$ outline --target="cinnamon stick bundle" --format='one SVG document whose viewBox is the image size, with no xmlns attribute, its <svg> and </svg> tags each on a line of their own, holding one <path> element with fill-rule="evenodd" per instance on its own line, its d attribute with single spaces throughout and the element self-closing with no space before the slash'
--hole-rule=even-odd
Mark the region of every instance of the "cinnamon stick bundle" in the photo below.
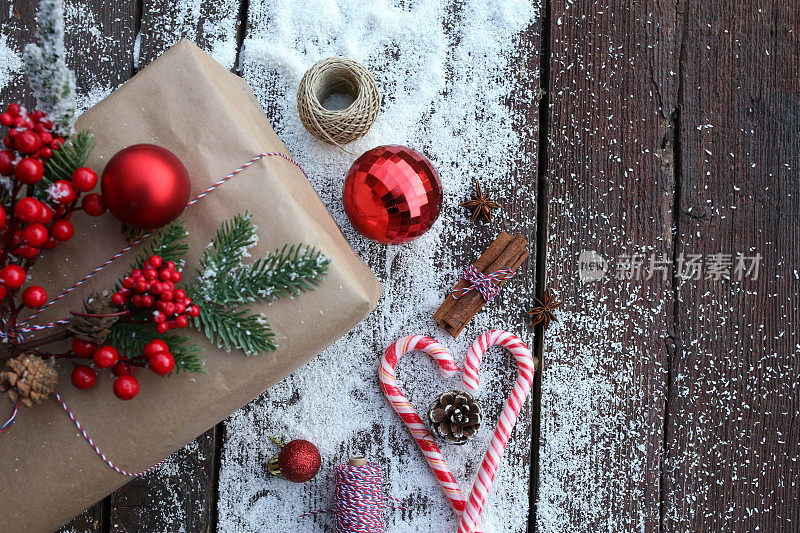
<svg viewBox="0 0 800 533">
<path fill-rule="evenodd" d="M 507 268 L 515 272 L 529 255 L 527 248 L 527 240 L 521 235 L 510 235 L 503 231 L 480 257 L 475 261 L 474 266 L 477 270 L 487 275 L 498 270 Z M 441 327 L 455 338 L 486 303 L 478 290 L 471 290 L 458 299 L 453 297 L 452 292 L 446 298 L 434 315 L 434 319 Z M 453 290 L 468 287 L 472 283 L 461 277 Z M 501 280 L 496 283 L 501 287 L 505 280 Z"/>
</svg>

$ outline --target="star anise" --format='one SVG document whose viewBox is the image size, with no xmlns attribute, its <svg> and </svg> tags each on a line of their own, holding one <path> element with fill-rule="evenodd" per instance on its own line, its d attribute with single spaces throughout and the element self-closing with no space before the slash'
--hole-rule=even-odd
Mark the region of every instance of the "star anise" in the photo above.
<svg viewBox="0 0 800 533">
<path fill-rule="evenodd" d="M 533 297 L 538 305 L 528 312 L 533 318 L 533 325 L 542 323 L 545 330 L 549 327 L 551 321 L 558 321 L 554 313 L 554 311 L 562 305 L 562 301 L 556 301 L 551 290 L 547 289 L 543 296 L 543 301 Z"/>
<path fill-rule="evenodd" d="M 471 199 L 459 204 L 462 207 L 466 207 L 473 210 L 470 218 L 471 222 L 475 222 L 479 216 L 483 216 L 488 222 L 491 222 L 491 210 L 501 207 L 500 205 L 490 199 L 488 195 L 485 195 L 479 182 L 476 182 L 476 193 L 472 195 Z"/>
</svg>

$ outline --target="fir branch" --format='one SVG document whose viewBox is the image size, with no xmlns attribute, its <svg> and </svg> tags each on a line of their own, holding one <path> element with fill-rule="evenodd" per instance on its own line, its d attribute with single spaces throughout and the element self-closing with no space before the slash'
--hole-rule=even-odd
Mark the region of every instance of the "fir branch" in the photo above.
<svg viewBox="0 0 800 533">
<path fill-rule="evenodd" d="M 274 351 L 277 347 L 274 338 L 274 334 L 270 329 L 263 315 L 248 314 L 248 310 L 235 310 L 227 309 L 209 302 L 201 302 L 201 315 L 190 319 L 191 324 L 206 335 L 213 342 L 230 352 L 233 349 L 241 350 L 247 355 L 254 355 L 268 351 Z"/>
<path fill-rule="evenodd" d="M 143 352 L 146 343 L 158 338 L 167 343 L 175 361 L 175 372 L 206 373 L 202 349 L 188 337 L 174 334 L 158 334 L 151 324 L 142 324 L 126 322 L 119 322 L 112 327 L 108 340 L 121 352 L 131 358 L 140 356 Z"/>
<path fill-rule="evenodd" d="M 314 248 L 293 245 L 271 253 L 249 265 L 245 265 L 223 277 L 214 277 L 207 279 L 205 285 L 200 287 L 204 298 L 221 305 L 226 305 L 251 301 L 272 300 L 285 296 L 293 296 L 312 289 L 323 279 L 327 272 L 327 267 L 330 261 Z"/>
<path fill-rule="evenodd" d="M 144 248 L 144 250 L 137 258 L 133 268 L 141 268 L 150 256 L 154 255 L 158 255 L 165 261 L 172 261 L 181 266 L 185 255 L 190 246 L 184 241 L 188 234 L 184 224 L 179 221 L 175 221 L 168 226 L 157 233 Z"/>
<path fill-rule="evenodd" d="M 46 186 L 57 180 L 62 179 L 69 180 L 76 169 L 84 166 L 95 144 L 94 136 L 91 132 L 82 131 L 70 137 L 59 150 L 54 150 L 51 158 L 46 161 L 44 179 L 40 182 Z"/>
<path fill-rule="evenodd" d="M 198 271 L 198 278 L 219 279 L 224 278 L 232 271 L 241 266 L 242 261 L 247 254 L 247 250 L 257 243 L 256 229 L 249 214 L 245 213 L 235 215 L 233 219 L 225 221 L 216 233 L 211 245 L 205 252 L 200 261 L 201 271 Z"/>
<path fill-rule="evenodd" d="M 40 108 L 48 113 L 53 121 L 63 133 L 70 133 L 77 114 L 77 106 L 74 73 L 66 66 L 66 52 L 64 42 L 65 29 L 63 0 L 41 0 L 37 17 L 39 24 L 39 44 L 30 44 L 25 48 L 24 57 L 30 86 L 33 90 Z"/>
</svg>

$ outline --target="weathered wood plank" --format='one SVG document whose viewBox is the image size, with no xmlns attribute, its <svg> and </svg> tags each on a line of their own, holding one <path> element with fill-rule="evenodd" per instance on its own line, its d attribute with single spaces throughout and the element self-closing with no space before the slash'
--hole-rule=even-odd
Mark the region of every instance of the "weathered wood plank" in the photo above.
<svg viewBox="0 0 800 533">
<path fill-rule="evenodd" d="M 113 494 L 110 521 L 112 531 L 165 531 L 180 528 L 186 531 L 213 531 L 215 521 L 215 497 L 217 442 L 215 430 L 211 429 L 171 457 L 165 465 L 154 472 L 132 482 Z M 240 0 L 209 0 L 201 2 L 175 2 L 164 0 L 146 0 L 143 5 L 139 30 L 130 49 L 134 57 L 133 69 L 137 72 L 182 38 L 191 39 L 229 68 L 234 67 L 238 49 L 237 31 L 241 23 L 239 19 Z"/>
<path fill-rule="evenodd" d="M 215 475 L 213 466 L 216 444 L 215 433 L 211 430 L 174 454 L 156 470 L 131 482 L 111 496 L 111 530 L 115 532 L 137 533 L 144 531 L 182 531 L 203 533 L 213 531 L 213 506 L 211 501 L 214 491 Z"/>
<path fill-rule="evenodd" d="M 700 254 L 705 258 L 700 280 L 682 280 L 677 289 L 676 350 L 671 359 L 672 384 L 667 417 L 668 456 L 665 474 L 664 531 L 796 531 L 800 522 L 800 427 L 797 422 L 800 409 L 800 344 L 798 326 L 800 194 L 800 88 L 797 75 L 800 58 L 800 14 L 794 1 L 691 2 L 686 14 L 687 25 L 680 76 L 682 80 L 680 121 L 682 162 L 679 183 L 679 255 Z M 757 279 L 736 274 L 737 254 L 763 257 Z M 731 279 L 716 279 L 710 267 L 715 254 L 732 254 Z M 729 258 L 717 256 L 725 264 Z"/>
<path fill-rule="evenodd" d="M 671 116 L 676 100 L 678 56 L 675 52 L 677 12 L 674 3 L 601 0 L 594 2 L 551 1 L 550 117 L 548 134 L 549 222 L 546 283 L 564 303 L 557 322 L 545 333 L 543 358 L 537 530 L 541 532 L 658 530 L 659 524 L 659 482 L 663 443 L 662 420 L 666 390 L 667 332 L 672 306 L 671 284 L 657 273 L 652 279 L 626 279 L 615 270 L 625 262 L 621 255 L 643 254 L 646 266 L 650 256 L 664 257 L 667 270 L 671 269 L 672 243 L 673 154 Z M 598 281 L 580 281 L 579 259 L 606 261 L 610 271 Z"/>
<path fill-rule="evenodd" d="M 227 68 L 233 70 L 237 59 L 243 22 L 240 16 L 242 0 L 206 0 L 191 2 L 176 2 L 165 0 L 145 0 L 142 15 L 141 30 L 137 37 L 137 69 L 143 68 L 167 49 L 183 38 L 189 38 Z"/>
<path fill-rule="evenodd" d="M 220 482 L 219 529 L 225 531 L 333 530 L 330 518 L 299 519 L 300 512 L 331 506 L 333 467 L 353 453 L 365 453 L 383 466 L 389 495 L 408 500 L 408 510 L 390 512 L 387 517 L 391 532 L 455 530 L 455 518 L 408 433 L 384 401 L 377 382 L 377 362 L 382 349 L 400 336 L 419 332 L 440 338 L 461 361 L 467 346 L 477 334 L 493 326 L 510 329 L 532 342 L 532 333 L 522 309 L 529 305 L 534 285 L 533 260 L 490 307 L 479 315 L 457 341 L 448 338 L 432 321 L 432 314 L 462 269 L 478 256 L 500 229 L 522 233 L 535 242 L 536 160 L 539 28 L 537 7 L 501 14 L 473 2 L 401 2 L 382 11 L 352 10 L 329 4 L 322 10 L 251 0 L 241 68 L 282 139 L 309 174 L 312 182 L 351 243 L 384 283 L 385 293 L 377 311 L 342 340 L 227 421 Z M 439 222 L 417 243 L 393 248 L 367 241 L 353 230 L 341 206 L 341 180 L 355 157 L 315 140 L 304 130 L 297 117 L 294 96 L 300 75 L 317 60 L 332 55 L 346 55 L 361 61 L 375 74 L 383 97 L 382 111 L 370 134 L 347 148 L 357 154 L 379 144 L 406 144 L 425 152 L 437 167 L 445 187 L 445 206 Z M 528 404 L 514 433 L 485 512 L 490 531 L 527 531 L 531 410 Z M 493 352 L 483 370 L 481 399 L 489 421 L 476 442 L 460 449 L 445 445 L 442 450 L 464 487 L 475 473 L 515 372 L 512 359 Z M 300 486 L 266 476 L 266 464 L 275 448 L 267 438 L 270 434 L 281 439 L 306 438 L 319 444 L 325 462 L 316 480 Z M 436 394 L 457 384 L 438 380 L 425 360 L 417 353 L 400 362 L 399 378 L 417 408 L 423 410 Z M 458 203 L 468 197 L 477 178 L 504 207 L 493 225 L 470 225 Z"/>
</svg>

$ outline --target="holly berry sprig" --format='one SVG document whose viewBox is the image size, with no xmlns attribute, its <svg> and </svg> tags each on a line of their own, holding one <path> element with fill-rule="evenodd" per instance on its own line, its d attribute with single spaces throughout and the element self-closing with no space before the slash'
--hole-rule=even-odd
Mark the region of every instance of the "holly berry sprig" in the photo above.
<svg viewBox="0 0 800 533">
<path fill-rule="evenodd" d="M 40 110 L 29 113 L 19 104 L 13 103 L 0 116 L 0 125 L 9 128 L 3 139 L 4 150 L 0 150 L 0 259 L 0 313 L 5 320 L 3 327 L 5 335 L 13 344 L 17 340 L 17 316 L 26 307 L 32 309 L 41 308 L 47 301 L 47 293 L 40 285 L 30 285 L 21 292 L 21 302 L 17 303 L 17 293 L 26 283 L 28 272 L 43 251 L 53 249 L 60 243 L 68 241 L 74 236 L 74 227 L 70 219 L 75 211 L 82 210 L 92 216 L 101 216 L 106 210 L 101 195 L 88 192 L 96 187 L 99 178 L 94 171 L 83 166 L 93 146 L 92 136 L 83 132 L 67 141 L 57 131 L 46 113 Z"/>
<path fill-rule="evenodd" d="M 147 310 L 147 316 L 155 325 L 156 332 L 163 334 L 171 329 L 184 328 L 189 325 L 189 317 L 196 318 L 200 313 L 200 309 L 187 295 L 185 290 L 176 288 L 175 283 L 180 282 L 183 277 L 173 261 L 164 261 L 159 255 L 152 255 L 141 268 L 136 268 L 122 280 L 122 287 L 110 298 L 114 305 L 125 308 L 130 314 L 142 310 Z"/>
<path fill-rule="evenodd" d="M 94 343 L 75 338 L 72 342 L 70 353 L 72 359 L 91 359 L 96 369 L 110 369 L 115 378 L 113 385 L 113 393 L 122 400 L 130 400 L 138 395 L 140 388 L 139 382 L 133 375 L 135 369 L 144 367 L 149 369 L 158 375 L 165 376 L 171 373 L 175 368 L 175 359 L 166 342 L 161 339 L 155 339 L 145 344 L 142 354 L 132 358 L 120 354 L 118 350 L 110 345 L 99 346 Z M 97 379 L 97 373 L 94 367 L 84 364 L 78 364 L 71 373 L 71 382 L 76 388 L 84 390 L 94 387 Z"/>
</svg>

